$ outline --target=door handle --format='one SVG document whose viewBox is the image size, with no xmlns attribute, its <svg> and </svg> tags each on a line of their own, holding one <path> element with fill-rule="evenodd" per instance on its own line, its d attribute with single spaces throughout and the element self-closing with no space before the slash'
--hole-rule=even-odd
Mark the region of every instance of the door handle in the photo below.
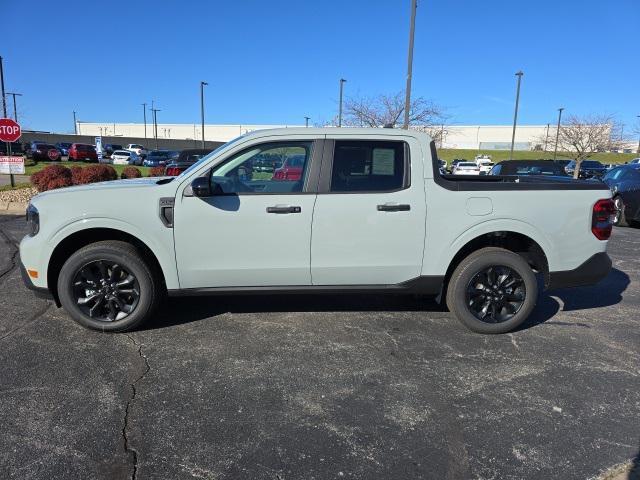
<svg viewBox="0 0 640 480">
<path fill-rule="evenodd" d="M 296 213 L 301 213 L 301 207 L 299 206 L 277 205 L 266 208 L 267 213 L 283 214 Z"/>
<path fill-rule="evenodd" d="M 380 211 L 386 212 L 405 211 L 410 211 L 410 205 L 408 204 L 396 204 L 386 203 L 388 204 L 377 205 L 377 210 Z"/>
</svg>

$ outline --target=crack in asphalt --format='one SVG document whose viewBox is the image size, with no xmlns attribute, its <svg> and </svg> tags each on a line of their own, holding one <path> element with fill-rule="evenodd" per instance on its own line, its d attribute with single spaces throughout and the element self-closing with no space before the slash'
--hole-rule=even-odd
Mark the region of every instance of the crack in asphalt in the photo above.
<svg viewBox="0 0 640 480">
<path fill-rule="evenodd" d="M 10 267 L 5 270 L 0 272 L 0 282 L 10 273 L 17 267 L 17 257 L 19 253 L 18 245 L 7 233 L 0 229 L 0 236 L 3 240 L 13 251 L 10 258 Z"/>
<path fill-rule="evenodd" d="M 145 369 L 139 377 L 130 384 L 131 390 L 131 395 L 128 400 L 125 409 L 124 423 L 122 432 L 124 443 L 124 449 L 127 454 L 131 454 L 133 462 L 132 480 L 136 480 L 138 467 L 138 451 L 130 445 L 130 442 L 128 436 L 128 432 L 130 413 L 130 408 L 132 403 L 135 399 L 137 394 L 136 384 L 145 377 L 150 370 L 150 365 L 146 356 L 142 352 L 142 344 L 137 343 L 133 337 L 125 333 L 123 335 L 127 337 L 133 344 L 133 345 L 138 347 L 138 354 L 145 364 Z"/>
</svg>

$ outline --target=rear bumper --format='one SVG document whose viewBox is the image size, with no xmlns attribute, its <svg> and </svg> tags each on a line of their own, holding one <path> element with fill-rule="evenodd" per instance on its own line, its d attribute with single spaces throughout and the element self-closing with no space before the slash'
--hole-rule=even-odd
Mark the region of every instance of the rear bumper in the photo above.
<svg viewBox="0 0 640 480">
<path fill-rule="evenodd" d="M 572 270 L 550 272 L 547 289 L 551 290 L 555 289 L 594 285 L 606 277 L 609 273 L 613 264 L 605 251 L 595 254 L 577 268 Z"/>
</svg>

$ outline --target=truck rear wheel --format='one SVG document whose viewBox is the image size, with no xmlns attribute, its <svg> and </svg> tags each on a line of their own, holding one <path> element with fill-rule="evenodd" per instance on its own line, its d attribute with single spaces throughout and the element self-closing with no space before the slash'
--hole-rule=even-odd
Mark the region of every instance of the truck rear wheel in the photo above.
<svg viewBox="0 0 640 480">
<path fill-rule="evenodd" d="M 467 328 L 480 333 L 505 333 L 515 329 L 524 323 L 534 309 L 538 294 L 537 282 L 534 272 L 523 258 L 512 252 L 501 248 L 489 247 L 474 252 L 459 263 L 450 279 L 446 299 L 448 308 Z"/>
<path fill-rule="evenodd" d="M 101 331 L 120 332 L 131 330 L 151 316 L 160 298 L 160 283 L 156 276 L 135 247 L 125 242 L 117 241 L 102 241 L 85 246 L 70 256 L 61 269 L 57 283 L 59 297 L 62 305 L 75 321 L 88 328 Z"/>
</svg>

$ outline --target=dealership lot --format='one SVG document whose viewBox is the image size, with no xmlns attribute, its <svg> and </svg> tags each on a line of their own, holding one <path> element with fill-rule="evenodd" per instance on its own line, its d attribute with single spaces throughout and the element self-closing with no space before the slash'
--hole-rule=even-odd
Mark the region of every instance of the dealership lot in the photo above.
<svg viewBox="0 0 640 480">
<path fill-rule="evenodd" d="M 471 333 L 435 303 L 416 298 L 349 296 L 298 296 L 173 299 L 153 323 L 131 334 L 105 335 L 82 329 L 61 310 L 32 296 L 21 283 L 15 244 L 25 232 L 24 218 L 0 217 L 0 426 L 0 477 L 5 478 L 306 478 L 588 478 L 629 459 L 639 462 L 640 436 L 640 259 L 640 229 L 616 229 L 609 247 L 615 269 L 599 286 L 542 294 L 537 311 L 525 329 L 509 335 L 485 336 Z"/>
</svg>

